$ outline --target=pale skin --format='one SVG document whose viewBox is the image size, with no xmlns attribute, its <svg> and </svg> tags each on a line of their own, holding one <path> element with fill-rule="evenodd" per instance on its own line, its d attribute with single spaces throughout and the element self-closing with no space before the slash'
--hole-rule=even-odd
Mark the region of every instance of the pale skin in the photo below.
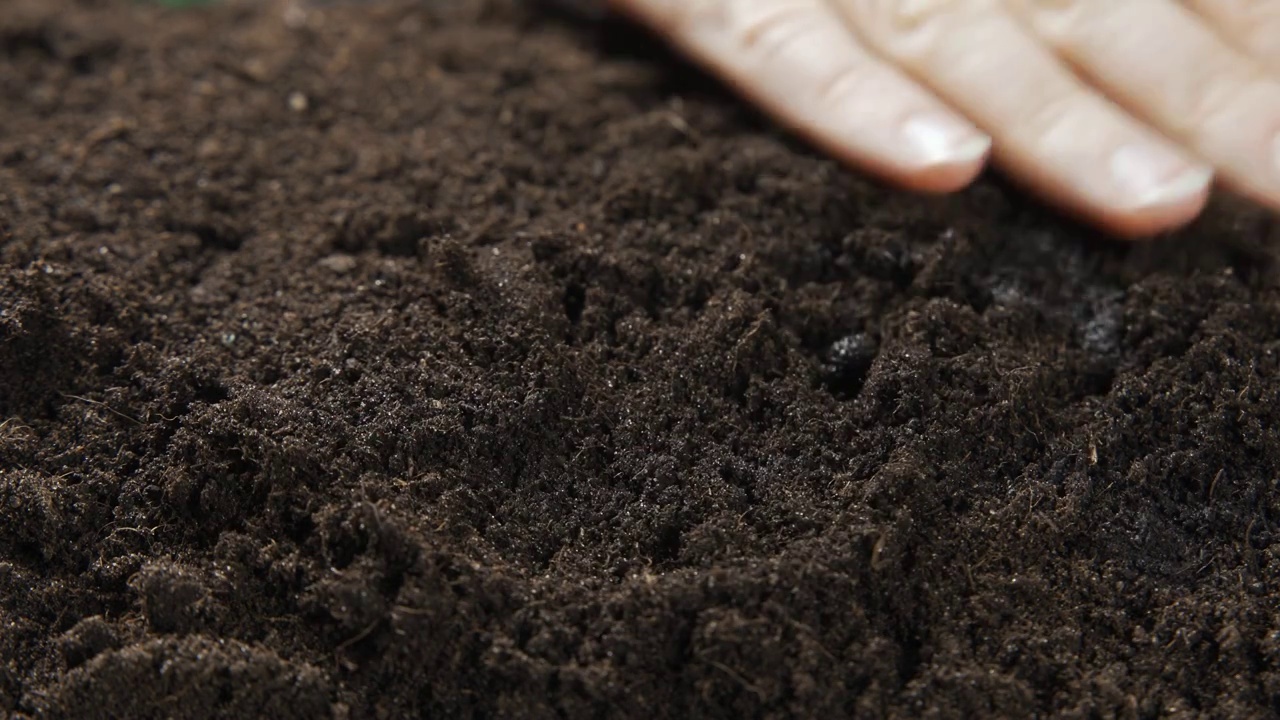
<svg viewBox="0 0 1280 720">
<path fill-rule="evenodd" d="M 780 123 L 854 168 L 907 189 L 943 194 L 965 188 L 991 163 L 1049 203 L 1121 238 L 1146 238 L 1181 227 L 1199 216 L 1215 183 L 1280 212 L 1280 0 L 610 0 L 616 9 L 653 29 L 678 50 L 726 82 Z"/>
</svg>

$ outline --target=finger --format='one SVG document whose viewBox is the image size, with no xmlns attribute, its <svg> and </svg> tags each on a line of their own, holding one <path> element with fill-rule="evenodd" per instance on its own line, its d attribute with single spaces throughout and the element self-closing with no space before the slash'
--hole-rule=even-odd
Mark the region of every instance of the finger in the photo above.
<svg viewBox="0 0 1280 720">
<path fill-rule="evenodd" d="M 994 137 L 996 159 L 1023 182 L 1037 189 L 1050 200 L 1117 233 L 1131 236 L 1148 235 L 1184 224 L 1199 214 L 1207 199 L 1212 170 L 1086 87 L 1069 69 L 999 4 L 990 0 L 835 0 L 869 46 L 915 76 Z"/>
<path fill-rule="evenodd" d="M 939 192 L 955 190 L 968 184 L 981 171 L 990 148 L 990 139 L 905 75 L 866 52 L 824 0 L 614 0 L 620 10 L 653 27 L 683 52 L 715 73 L 776 118 L 839 159 L 911 189 Z"/>
<path fill-rule="evenodd" d="M 1118 103 L 1211 163 L 1228 183 L 1255 199 L 1280 208 L 1280 82 L 1270 77 L 1260 64 L 1231 47 L 1196 14 L 1168 0 L 1013 0 L 1012 4 L 1034 30 Z"/>
<path fill-rule="evenodd" d="M 1249 54 L 1262 63 L 1273 73 L 1280 75 L 1280 4 L 1273 0 L 1184 0 L 1185 4 L 1217 28 L 1222 36 L 1241 51 Z"/>
</svg>

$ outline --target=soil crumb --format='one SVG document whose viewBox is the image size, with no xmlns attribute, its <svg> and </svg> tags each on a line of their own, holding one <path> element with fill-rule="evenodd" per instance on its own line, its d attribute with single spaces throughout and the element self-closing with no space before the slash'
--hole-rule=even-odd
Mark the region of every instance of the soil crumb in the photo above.
<svg viewBox="0 0 1280 720">
<path fill-rule="evenodd" d="M 950 199 L 924 199 L 880 188 L 786 137 L 724 91 L 626 27 L 505 0 L 367 3 L 244 2 L 180 11 L 120 0 L 5 0 L 0 13 L 0 716 L 20 718 L 823 718 L 1263 718 L 1280 716 L 1280 315 L 1271 220 L 1227 202 L 1180 235 L 1140 247 L 1115 245 L 1032 206 L 994 179 Z"/>
</svg>

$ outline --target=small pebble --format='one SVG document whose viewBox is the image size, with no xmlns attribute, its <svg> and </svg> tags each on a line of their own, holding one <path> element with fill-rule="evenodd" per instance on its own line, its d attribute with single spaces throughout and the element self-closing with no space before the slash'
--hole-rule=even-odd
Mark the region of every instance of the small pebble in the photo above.
<svg viewBox="0 0 1280 720">
<path fill-rule="evenodd" d="M 357 265 L 357 261 L 355 257 L 345 254 L 332 254 L 318 261 L 319 265 L 329 270 L 339 274 L 345 274 L 355 269 Z"/>
<path fill-rule="evenodd" d="M 827 351 L 825 361 L 825 381 L 830 389 L 840 395 L 854 395 L 859 390 L 878 353 L 878 343 L 874 338 L 864 333 L 855 333 L 842 338 L 833 343 Z"/>
</svg>

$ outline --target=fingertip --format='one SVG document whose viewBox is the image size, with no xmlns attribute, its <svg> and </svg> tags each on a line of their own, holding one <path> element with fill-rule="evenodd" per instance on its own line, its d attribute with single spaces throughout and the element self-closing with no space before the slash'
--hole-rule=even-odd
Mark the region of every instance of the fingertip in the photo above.
<svg viewBox="0 0 1280 720">
<path fill-rule="evenodd" d="M 1052 172 L 1042 164 L 1028 161 L 1025 157 L 997 154 L 995 161 L 1002 175 L 1023 191 L 1038 198 L 1049 207 L 1116 240 L 1139 243 L 1153 240 L 1189 225 L 1204 212 L 1213 191 L 1213 176 L 1196 167 L 1189 168 L 1184 177 L 1174 176 L 1163 185 L 1164 192 L 1149 191 L 1137 194 L 1120 192 L 1105 176 Z"/>
<path fill-rule="evenodd" d="M 946 194 L 962 190 L 974 182 L 986 168 L 992 153 L 992 141 L 990 137 L 957 120 L 932 118 L 926 124 L 917 118 L 901 123 L 899 133 L 885 132 L 879 133 L 878 143 L 869 143 L 871 134 L 864 124 L 851 124 L 849 130 L 842 132 L 831 122 L 824 131 L 806 133 L 814 143 L 849 167 L 865 171 L 905 190 L 929 194 Z"/>
<path fill-rule="evenodd" d="M 1197 192 L 1166 203 L 1132 209 L 1104 211 L 1092 218 L 1099 226 L 1121 240 L 1132 242 L 1150 241 L 1166 234 L 1186 227 L 1202 214 L 1208 203 L 1210 191 L 1207 187 Z"/>
<path fill-rule="evenodd" d="M 1113 227 L 1113 231 L 1122 239 L 1138 241 L 1176 230 L 1189 224 L 1203 212 L 1211 194 L 1214 175 L 1209 167 L 1191 167 L 1140 197 L 1133 205 L 1113 211 L 1110 217 L 1103 217 L 1104 225 Z"/>
<path fill-rule="evenodd" d="M 900 147 L 890 148 L 889 156 L 900 158 L 910 187 L 918 191 L 942 193 L 958 190 L 972 182 L 984 167 L 992 149 L 992 139 L 949 111 L 925 110 L 909 117 L 899 126 L 903 142 Z"/>
<path fill-rule="evenodd" d="M 906 186 L 915 191 L 934 194 L 941 194 L 959 191 L 973 183 L 985 168 L 991 153 L 992 143 L 991 139 L 984 135 L 975 135 L 952 147 L 947 154 L 938 155 L 930 162 L 916 169 L 910 170 Z"/>
</svg>

